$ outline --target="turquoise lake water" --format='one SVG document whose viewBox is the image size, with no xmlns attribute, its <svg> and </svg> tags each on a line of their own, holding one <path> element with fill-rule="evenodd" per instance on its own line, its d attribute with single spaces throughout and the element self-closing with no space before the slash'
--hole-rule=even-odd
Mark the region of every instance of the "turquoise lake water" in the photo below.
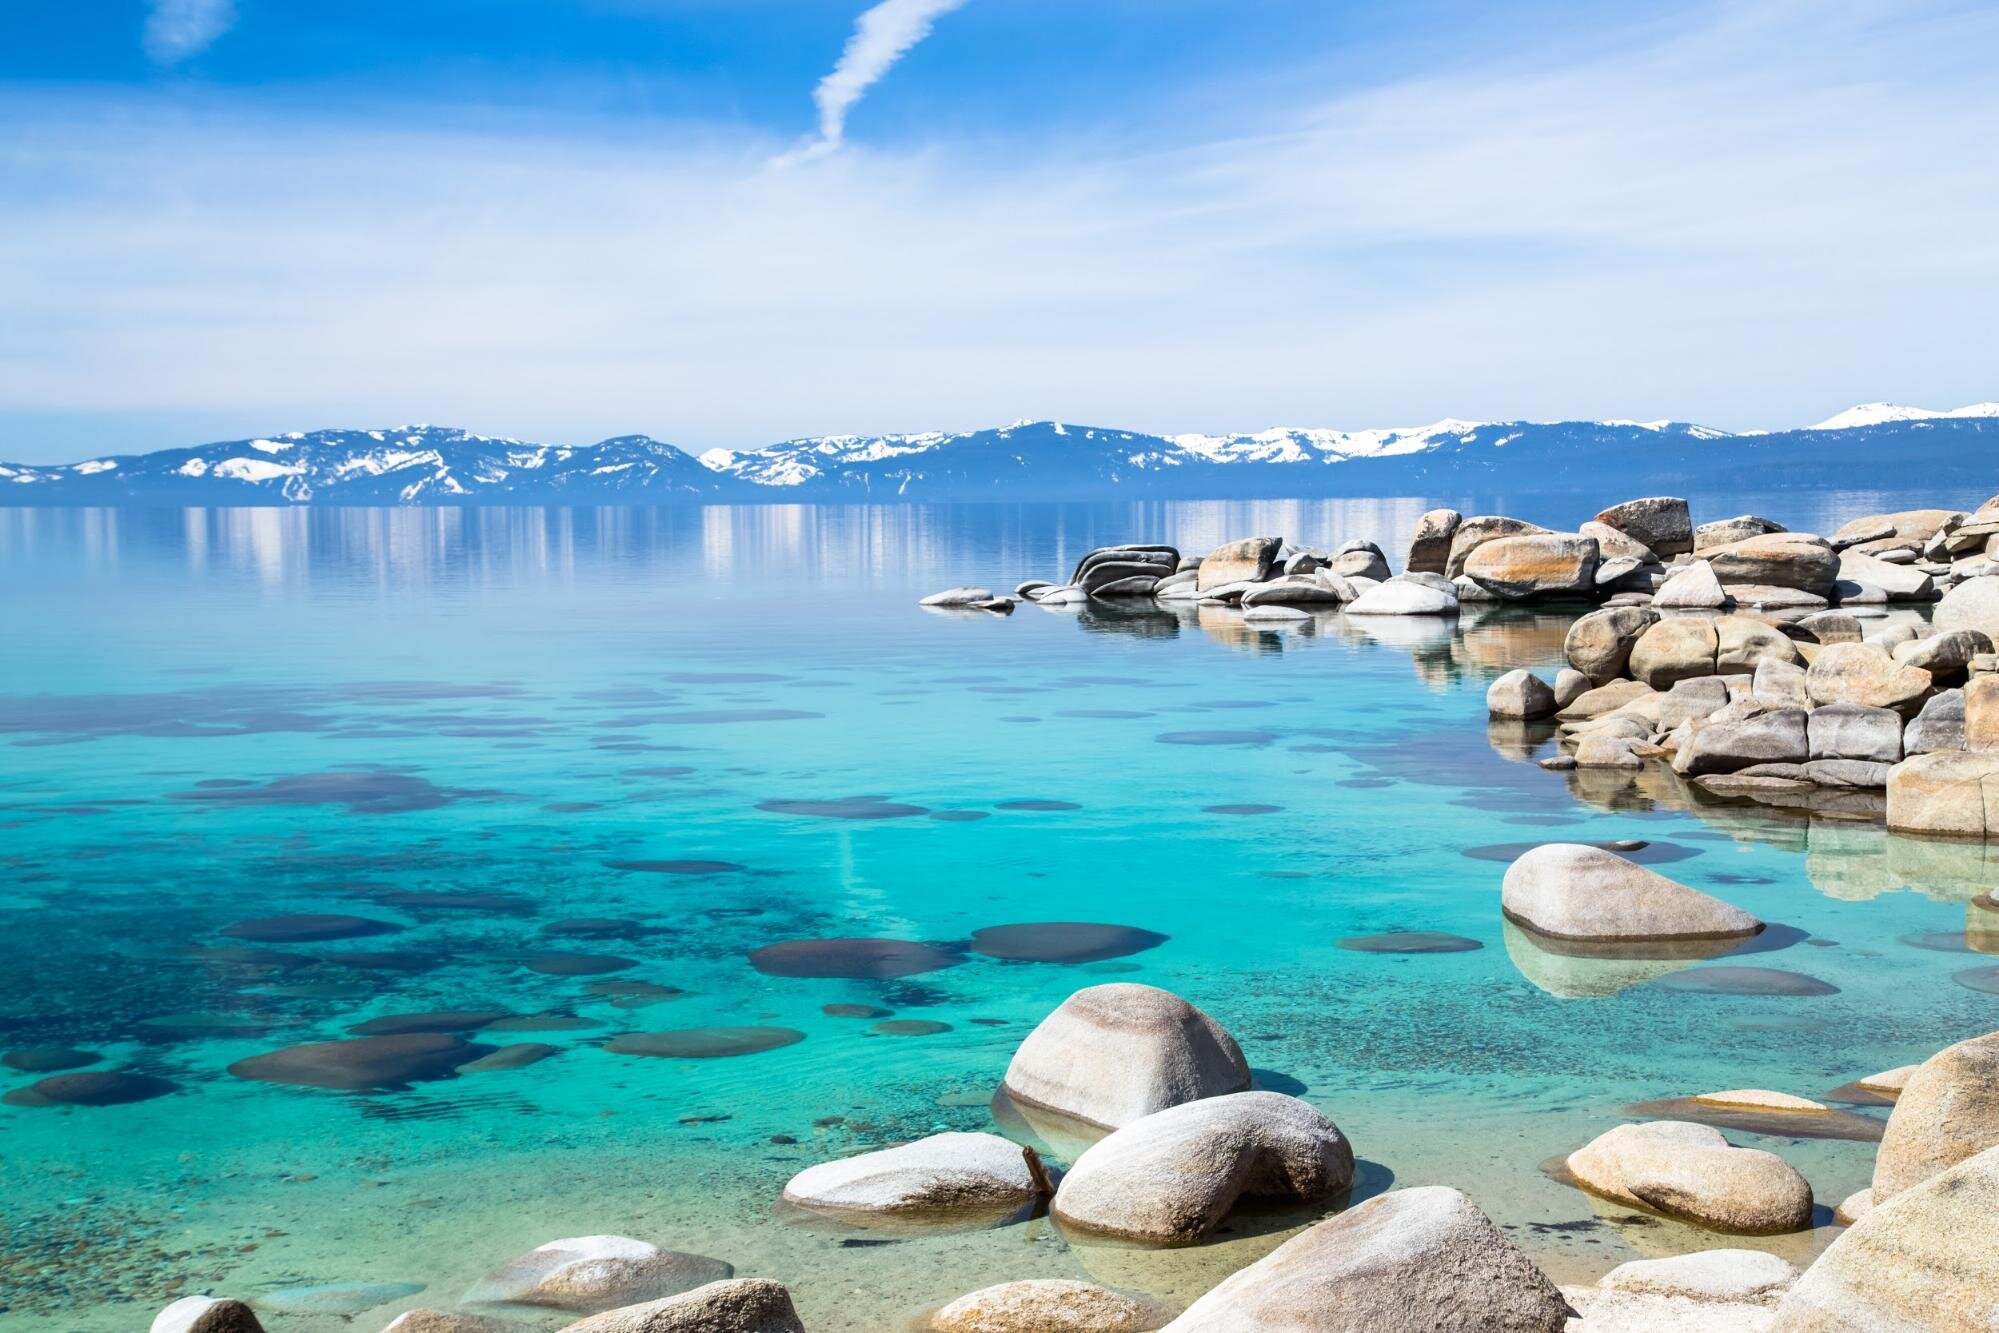
<svg viewBox="0 0 1999 1333">
<path fill-rule="evenodd" d="M 1209 1245 L 1168 1253 L 1073 1243 L 1045 1219 L 976 1232 L 855 1234 L 779 1213 L 784 1180 L 814 1161 L 935 1131 L 994 1127 L 989 1101 L 1017 1041 L 1070 991 L 1106 980 L 1143 980 L 1189 997 L 1236 1033 L 1264 1085 L 1304 1095 L 1342 1126 L 1364 1161 L 1360 1191 L 1442 1182 L 1465 1188 L 1561 1279 L 1586 1278 L 1630 1257 L 1733 1243 L 1593 1202 L 1540 1169 L 1650 1100 L 1744 1086 L 1815 1096 L 1999 1025 L 1999 997 L 1953 979 L 1982 963 L 1970 898 L 1999 881 L 1982 848 L 1891 839 L 1871 824 L 1708 804 L 1664 778 L 1544 773 L 1545 732 L 1487 728 L 1484 686 L 1511 666 L 1555 667 L 1571 612 L 1495 612 L 1448 623 L 1316 621 L 1287 632 L 1252 632 L 1227 611 L 929 614 L 915 600 L 950 584 L 1060 577 L 1093 544 L 1163 538 L 1192 551 L 1257 531 L 1320 546 L 1369 535 L 1398 557 L 1422 500 L 1209 505 L 544 511 L 0 511 L 0 1047 L 80 1047 L 158 1097 L 110 1106 L 0 1105 L 0 1328 L 131 1331 L 174 1295 L 203 1290 L 254 1299 L 333 1282 L 422 1285 L 365 1313 L 276 1316 L 273 1330 L 374 1329 L 411 1305 L 449 1306 L 485 1269 L 557 1236 L 624 1233 L 786 1281 L 812 1329 L 894 1329 L 929 1305 L 1014 1276 L 1086 1276 L 1182 1303 L 1275 1245 L 1299 1218 L 1245 1218 Z M 1780 925 L 1730 964 L 1816 978 L 1811 994 L 1741 995 L 1686 988 L 1704 965 L 1559 959 L 1501 928 L 1504 843 L 1646 839 L 1660 870 Z M 540 1063 L 353 1092 L 238 1078 L 230 1064 L 389 1016 L 450 1010 L 540 1017 L 462 1036 L 483 1048 L 538 1040 L 559 1049 Z M 748 955 L 778 941 L 850 937 L 937 942 L 946 967 L 885 980 L 769 975 Z M 981 927 L 1043 921 L 1114 922 L 1167 937 L 1154 948 L 1082 964 L 998 960 L 962 949 Z M 647 1058 L 602 1049 L 626 1033 L 785 1027 L 803 1040 L 730 1059 Z M 1828 1209 L 1869 1177 L 1870 1142 L 1736 1134 L 1797 1164 Z M 1700 519 L 1753 510 L 1810 528 L 1916 497 L 1735 497 L 1698 507 Z M 362 916 L 381 934 L 304 942 L 225 935 L 237 923 L 293 914 Z M 1444 954 L 1360 953 L 1339 940 L 1390 931 L 1448 932 L 1483 946 Z M 822 1008 L 861 1005 L 938 1029 L 905 1036 Z M 1563 524 L 1588 515 L 1511 498 L 1478 505 Z M 1803 1259 L 1832 1231 L 1745 1242 Z M 19 1091 L 43 1075 L 5 1070 L 0 1087 Z"/>
</svg>

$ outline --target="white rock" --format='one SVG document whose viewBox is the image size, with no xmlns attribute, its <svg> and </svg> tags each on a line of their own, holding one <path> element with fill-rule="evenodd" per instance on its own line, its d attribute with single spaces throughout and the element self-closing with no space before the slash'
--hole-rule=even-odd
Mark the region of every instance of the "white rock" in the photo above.
<svg viewBox="0 0 1999 1333">
<path fill-rule="evenodd" d="M 993 1134 L 952 1132 L 933 1135 L 904 1145 L 819 1164 L 797 1173 L 782 1191 L 786 1202 L 803 1207 L 841 1212 L 946 1214 L 955 1211 L 1003 1211 L 1023 1207 L 1049 1191 L 1048 1180 L 1034 1151 Z"/>
<path fill-rule="evenodd" d="M 675 1295 L 733 1275 L 729 1264 L 700 1256 L 663 1250 L 647 1242 L 612 1234 L 554 1240 L 511 1260 L 484 1276 L 464 1297 L 465 1305 L 534 1305 L 592 1313 Z"/>
<path fill-rule="evenodd" d="M 994 601 L 993 595 L 988 589 L 972 586 L 960 586 L 922 598 L 919 604 L 924 606 L 941 607 L 957 607 L 977 606 Z"/>
<path fill-rule="evenodd" d="M 1748 913 L 1602 849 L 1587 845 L 1551 843 L 1536 847 L 1515 860 L 1503 877 L 1502 910 L 1511 921 L 1556 938 L 1622 941 L 1649 939 L 1711 939 L 1753 935 L 1763 924 Z"/>
<path fill-rule="evenodd" d="M 1450 615 L 1457 613 L 1459 602 L 1457 596 L 1445 593 L 1426 585 L 1404 580 L 1380 584 L 1363 592 L 1344 608 L 1347 615 Z M 1351 580 L 1358 587 L 1361 580 Z"/>
</svg>

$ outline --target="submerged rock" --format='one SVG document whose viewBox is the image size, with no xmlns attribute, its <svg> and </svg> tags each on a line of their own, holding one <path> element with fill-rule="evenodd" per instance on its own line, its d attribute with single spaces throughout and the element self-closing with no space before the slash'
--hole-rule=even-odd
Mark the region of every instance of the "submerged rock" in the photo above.
<svg viewBox="0 0 1999 1333">
<path fill-rule="evenodd" d="M 636 1056 L 689 1059 L 713 1059 L 761 1053 L 802 1042 L 807 1034 L 795 1029 L 775 1026 L 714 1026 L 629 1034 L 605 1042 L 603 1049 L 609 1053 Z"/>
<path fill-rule="evenodd" d="M 1343 1193 L 1353 1182 L 1354 1160 L 1350 1145 L 1334 1124 L 1305 1102 L 1279 1092 L 1250 1091 L 1203 1099 L 1159 1111 L 1127 1124 L 1085 1151 L 1062 1180 L 1052 1209 L 1062 1223 L 1090 1232 L 1163 1245 L 1191 1243 L 1209 1234 L 1241 1199 L 1291 1203 L 1311 1203 Z"/>
<path fill-rule="evenodd" d="M 1734 1147 L 1716 1128 L 1684 1121 L 1658 1121 L 1615 1127 L 1567 1158 L 1571 1174 L 1589 1191 L 1715 1230 L 1741 1234 L 1778 1234 L 1809 1227 L 1813 1204 L 1810 1186 L 1789 1164 L 1770 1152 Z"/>
<path fill-rule="evenodd" d="M 989 1214 L 1017 1211 L 1052 1191 L 1036 1152 L 996 1135 L 984 1133 L 940 1133 L 908 1144 L 812 1166 L 794 1175 L 783 1191 L 784 1201 L 800 1207 L 839 1213 L 920 1214 L 943 1218 L 962 1213 Z"/>
<path fill-rule="evenodd" d="M 119 1071 L 91 1071 L 53 1075 L 21 1088 L 13 1089 L 0 1098 L 5 1104 L 26 1107 L 75 1106 L 108 1106 L 130 1104 L 165 1096 L 178 1090 L 179 1084 L 157 1076 Z"/>
<path fill-rule="evenodd" d="M 1035 922 L 986 927 L 973 931 L 970 943 L 971 952 L 1003 960 L 1077 964 L 1108 960 L 1152 949 L 1168 941 L 1168 936 L 1134 927 L 1105 923 L 1075 922 Z"/>
<path fill-rule="evenodd" d="M 960 949 L 927 942 L 872 938 L 833 938 L 783 941 L 758 948 L 748 955 L 752 967 L 765 975 L 808 978 L 890 980 L 956 967 L 968 961 Z"/>
<path fill-rule="evenodd" d="M 1112 983 L 1083 989 L 1070 996 L 1024 1040 L 1007 1068 L 1003 1088 L 1012 1098 L 1102 1127 L 1117 1128 L 1161 1109 L 1197 1099 L 1249 1089 L 1250 1071 L 1234 1038 L 1208 1015 L 1171 992 L 1135 983 Z"/>
<path fill-rule="evenodd" d="M 488 1273 L 465 1294 L 462 1304 L 542 1306 L 588 1314 L 676 1295 L 734 1275 L 731 1266 L 716 1259 L 665 1250 L 644 1241 L 612 1234 L 554 1240 L 516 1257 Z"/>
<path fill-rule="evenodd" d="M 530 1326 L 515 1321 L 458 1312 L 418 1309 L 403 1313 L 386 1326 L 381 1333 L 536 1333 Z"/>
<path fill-rule="evenodd" d="M 684 1294 L 633 1306 L 609 1310 L 565 1327 L 560 1333 L 806 1333 L 785 1286 L 767 1279 L 735 1279 L 710 1282 Z"/>
<path fill-rule="evenodd" d="M 1279 1329 L 1294 1333 L 1560 1333 L 1568 1312 L 1560 1291 L 1462 1192 L 1437 1186 L 1391 1191 L 1307 1229 L 1261 1260 L 1219 1283 L 1168 1326 L 1170 1333 L 1251 1333 Z"/>
</svg>

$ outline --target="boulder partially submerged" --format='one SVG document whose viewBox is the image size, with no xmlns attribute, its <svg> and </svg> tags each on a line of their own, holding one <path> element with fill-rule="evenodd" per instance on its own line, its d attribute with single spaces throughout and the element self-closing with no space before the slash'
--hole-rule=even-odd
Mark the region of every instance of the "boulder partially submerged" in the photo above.
<svg viewBox="0 0 1999 1333">
<path fill-rule="evenodd" d="M 1078 990 L 1027 1036 L 1008 1065 L 1002 1090 L 1015 1100 L 1113 1130 L 1168 1106 L 1249 1089 L 1250 1070 L 1234 1038 L 1207 1014 L 1170 992 L 1135 983 L 1111 983 Z"/>
<path fill-rule="evenodd" d="M 1543 935 L 1560 939 L 1610 942 L 1726 939 L 1755 935 L 1764 924 L 1750 914 L 1606 850 L 1585 844 L 1549 843 L 1526 852 L 1511 864 L 1503 881 L 1502 910 L 1509 920 Z"/>
</svg>

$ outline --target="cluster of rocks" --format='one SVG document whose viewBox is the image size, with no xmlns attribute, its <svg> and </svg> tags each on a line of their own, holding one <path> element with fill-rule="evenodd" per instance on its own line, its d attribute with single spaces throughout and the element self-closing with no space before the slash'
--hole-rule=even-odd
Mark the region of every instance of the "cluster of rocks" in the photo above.
<svg viewBox="0 0 1999 1333">
<path fill-rule="evenodd" d="M 1872 1186 L 1840 1206 L 1847 1229 L 1806 1272 L 1758 1250 L 1722 1249 L 1621 1265 L 1592 1287 L 1559 1288 L 1460 1190 L 1439 1186 L 1394 1189 L 1304 1228 L 1265 1257 L 1229 1276 L 1176 1316 L 1148 1298 L 1069 1278 L 1003 1282 L 930 1309 L 918 1325 L 935 1333 L 1246 1333 L 1256 1329 L 1611 1333 L 1632 1329 L 1733 1329 L 1828 1333 L 1890 1328 L 1989 1329 L 1999 1277 L 1989 1220 L 1999 1202 L 1999 1032 L 1951 1047 L 1917 1068 L 1880 1075 L 1870 1085 L 1898 1098 L 1880 1144 Z M 1219 1022 L 1180 997 L 1144 984 L 1090 986 L 1067 999 L 1014 1052 L 999 1097 L 1100 1136 L 1058 1174 L 1033 1149 L 991 1133 L 946 1133 L 800 1170 L 782 1192 L 787 1206 L 866 1225 L 978 1225 L 1043 1206 L 1075 1241 L 1179 1246 L 1203 1241 L 1244 1205 L 1337 1208 L 1355 1181 L 1355 1153 L 1337 1126 L 1300 1098 L 1254 1088 L 1239 1043 Z M 615 1235 L 556 1240 L 502 1264 L 473 1287 L 456 1310 L 409 1310 L 382 1333 L 527 1333 L 508 1312 L 559 1311 L 581 1316 L 564 1333 L 804 1333 L 788 1291 L 774 1280 L 735 1277 L 728 1264 Z M 1736 1146 L 1708 1124 L 1666 1120 L 1616 1126 L 1566 1159 L 1575 1184 L 1610 1201 L 1725 1234 L 1777 1234 L 1812 1226 L 1812 1189 L 1779 1155 Z M 1502 887 L 1502 911 L 1535 929 L 1594 939 L 1741 937 L 1763 928 L 1755 918 L 1598 848 L 1550 845 L 1516 860 Z M 256 1310 L 240 1301 L 192 1295 L 160 1312 L 151 1333 L 263 1333 Z M 1714 1098 L 1811 1116 L 1827 1107 L 1745 1089 Z"/>
<path fill-rule="evenodd" d="M 1985 784 L 1999 775 L 1999 575 L 1985 551 L 1999 535 L 1999 499 L 1973 513 L 1922 511 L 1858 519 L 1827 540 L 1807 534 L 1765 533 L 1703 550 L 1698 534 L 1689 561 L 1659 576 L 1652 592 L 1622 591 L 1572 625 L 1563 648 L 1568 664 L 1551 682 L 1520 668 L 1494 681 L 1486 697 L 1491 717 L 1520 721 L 1557 720 L 1562 754 L 1544 763 L 1557 768 L 1635 769 L 1659 761 L 1713 795 L 1805 806 L 1826 803 L 1867 810 L 1848 795 L 1866 791 L 1891 828 L 1914 833 L 1986 836 Z M 1938 599 L 1929 623 L 1888 617 L 1886 602 Z"/>
</svg>

